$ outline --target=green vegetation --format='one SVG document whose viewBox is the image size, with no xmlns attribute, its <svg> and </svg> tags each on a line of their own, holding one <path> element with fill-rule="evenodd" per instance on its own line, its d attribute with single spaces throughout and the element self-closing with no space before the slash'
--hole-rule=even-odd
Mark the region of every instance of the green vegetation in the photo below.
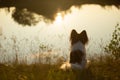
<svg viewBox="0 0 120 80">
<path fill-rule="evenodd" d="M 0 80 L 120 80 L 120 66 L 119 68 L 120 64 L 120 61 L 112 60 L 114 59 L 109 56 L 101 56 L 96 59 L 98 60 L 92 59 L 91 60 L 91 61 L 88 67 L 85 69 L 81 71 L 75 71 L 71 70 L 63 71 L 59 69 L 60 64 L 59 63 L 57 64 L 51 65 L 53 64 L 41 64 L 37 63 L 28 65 L 29 64 L 21 64 L 23 63 L 19 64 L 15 65 L 16 64 L 10 65 L 4 64 L 0 64 Z"/>
<path fill-rule="evenodd" d="M 0 80 L 120 80 L 120 35 L 120 29 L 118 25 L 115 28 L 114 33 L 113 31 L 112 39 L 108 45 L 106 45 L 105 49 L 104 47 L 105 51 L 105 55 L 94 56 L 94 55 L 89 59 L 90 61 L 89 65 L 86 68 L 86 69 L 79 71 L 71 70 L 63 71 L 59 69 L 60 66 L 62 62 L 62 60 L 58 59 L 56 64 L 52 64 L 48 63 L 49 64 L 44 64 L 40 62 L 33 63 L 31 64 L 27 64 L 27 63 L 25 60 L 24 63 L 19 63 L 19 61 L 16 55 L 16 59 L 14 59 L 13 63 L 9 64 L 8 64 L 9 62 L 6 63 L 2 62 L 0 64 Z"/>
<path fill-rule="evenodd" d="M 112 40 L 110 40 L 110 43 L 105 47 L 105 51 L 110 54 L 112 55 L 110 56 L 112 56 L 116 59 L 120 59 L 120 28 L 118 23 L 115 27 L 115 29 L 112 35 Z"/>
</svg>

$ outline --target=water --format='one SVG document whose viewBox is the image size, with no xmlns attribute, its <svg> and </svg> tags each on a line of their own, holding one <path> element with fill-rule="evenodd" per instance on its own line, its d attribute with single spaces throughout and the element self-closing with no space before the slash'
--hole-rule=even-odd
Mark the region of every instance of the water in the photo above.
<svg viewBox="0 0 120 80">
<path fill-rule="evenodd" d="M 72 29 L 76 29 L 79 34 L 82 30 L 86 30 L 89 38 L 89 42 L 87 46 L 86 44 L 87 51 L 87 55 L 88 54 L 100 53 L 102 48 L 100 47 L 106 45 L 111 38 L 111 35 L 114 29 L 114 27 L 118 24 L 116 23 L 120 23 L 120 9 L 119 9 L 114 6 L 110 6 L 102 7 L 99 5 L 84 5 L 79 8 L 74 6 L 73 6 L 68 10 L 64 12 L 64 11 L 57 13 L 55 17 L 55 21 L 52 22 L 54 23 L 47 23 L 42 20 L 35 25 L 29 26 L 25 26 L 21 25 L 14 21 L 14 20 L 12 17 L 12 11 L 16 8 L 12 7 L 10 8 L 10 12 L 7 12 L 7 9 L 4 8 L 0 9 L 0 55 L 5 56 L 3 55 L 7 54 L 9 59 L 12 59 L 12 56 L 15 56 L 15 53 L 19 53 L 20 58 L 21 57 L 26 56 L 28 57 L 37 55 L 40 51 L 41 53 L 43 52 L 50 51 L 54 54 L 63 55 L 64 53 L 64 57 L 68 57 L 66 56 L 69 55 L 70 47 L 70 40 L 69 42 L 70 33 Z M 39 15 L 34 13 L 37 18 L 40 17 Z"/>
</svg>

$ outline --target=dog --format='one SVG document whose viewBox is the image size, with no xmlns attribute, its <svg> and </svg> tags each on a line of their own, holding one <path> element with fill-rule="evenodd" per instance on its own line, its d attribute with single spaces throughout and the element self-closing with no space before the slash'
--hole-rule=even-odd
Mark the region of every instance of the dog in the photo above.
<svg viewBox="0 0 120 80">
<path fill-rule="evenodd" d="M 74 28 L 71 32 L 70 38 L 71 44 L 70 60 L 69 62 L 65 62 L 64 64 L 61 64 L 63 65 L 59 68 L 64 70 L 69 69 L 80 69 L 78 70 L 83 69 L 84 69 L 86 65 L 87 62 L 86 57 L 86 51 L 85 46 L 88 42 L 88 38 L 87 33 L 84 29 L 79 35 L 79 32 L 78 34 Z"/>
</svg>

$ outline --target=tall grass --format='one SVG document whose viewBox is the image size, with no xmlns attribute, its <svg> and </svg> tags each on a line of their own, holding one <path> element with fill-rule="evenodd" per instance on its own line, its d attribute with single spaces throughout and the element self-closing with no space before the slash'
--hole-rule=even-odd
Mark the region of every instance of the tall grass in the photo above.
<svg viewBox="0 0 120 80">
<path fill-rule="evenodd" d="M 59 69 L 60 65 L 61 65 L 60 63 L 52 64 L 35 63 L 31 64 L 22 63 L 18 64 L 13 64 L 9 65 L 2 63 L 0 65 L 0 80 L 120 80 L 120 66 L 119 68 L 120 64 L 120 61 L 115 60 L 109 56 L 105 55 L 107 56 L 100 56 L 96 59 L 98 60 L 92 58 L 92 59 L 89 60 L 91 61 L 89 65 L 86 69 L 79 71 L 74 70 L 70 70 L 64 71 Z"/>
<path fill-rule="evenodd" d="M 109 44 L 104 48 L 105 50 L 103 54 L 105 53 L 105 55 L 98 55 L 100 56 L 93 55 L 91 56 L 89 65 L 83 70 L 70 70 L 64 71 L 59 69 L 60 65 L 65 61 L 61 58 L 55 57 L 57 58 L 56 63 L 52 64 L 51 65 L 52 57 L 49 56 L 44 58 L 44 59 L 46 62 L 47 63 L 43 63 L 41 59 L 42 57 L 40 54 L 37 61 L 30 64 L 28 64 L 26 59 L 22 60 L 22 62 L 19 58 L 19 54 L 18 56 L 16 45 L 16 43 L 14 40 L 14 44 L 13 48 L 15 51 L 16 55 L 13 61 L 7 61 L 5 60 L 6 58 L 1 61 L 0 62 L 0 80 L 120 80 L 120 59 L 119 55 L 120 55 L 119 49 L 120 45 L 118 45 L 117 45 L 119 42 L 115 42 L 115 41 L 119 41 L 120 38 L 118 38 L 119 36 L 118 34 L 116 38 L 117 31 L 116 30 L 113 34 L 113 37 Z M 4 57 L 8 57 L 5 55 L 1 56 Z M 116 28 L 119 29 L 120 32 L 120 28 Z M 113 40 L 116 39 L 119 39 L 117 40 Z"/>
</svg>

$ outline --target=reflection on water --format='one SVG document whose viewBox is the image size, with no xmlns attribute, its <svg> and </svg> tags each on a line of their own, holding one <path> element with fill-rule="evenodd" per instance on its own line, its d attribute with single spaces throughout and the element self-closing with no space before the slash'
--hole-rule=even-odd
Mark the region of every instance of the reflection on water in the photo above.
<svg viewBox="0 0 120 80">
<path fill-rule="evenodd" d="M 69 9 L 70 7 L 75 6 L 81 6 L 85 4 L 97 4 L 103 6 L 111 6 L 113 5 L 119 8 L 120 4 L 119 0 L 108 0 L 110 1 L 106 0 L 34 0 L 36 1 L 28 0 L 16 0 L 18 1 L 14 0 L 0 0 L 0 4 L 1 2 L 0 7 L 4 8 L 2 7 L 8 7 L 8 12 L 10 7 L 15 7 L 16 9 L 16 14 L 17 12 L 21 14 L 21 10 L 23 12 L 24 9 L 26 8 L 28 11 L 36 13 L 43 16 L 48 19 L 54 20 L 54 14 L 57 12 L 61 11 L 65 11 Z"/>
<path fill-rule="evenodd" d="M 25 8 L 21 14 L 21 12 L 16 14 L 18 15 L 22 15 L 22 17 L 26 17 L 24 19 L 19 16 L 19 17 L 16 16 L 16 18 L 19 18 L 18 21 L 19 22 L 25 24 L 22 22 L 26 22 L 28 25 L 25 27 L 22 25 L 17 24 L 12 17 L 12 16 L 14 9 L 15 8 L 10 8 L 10 12 L 8 13 L 7 14 L 5 9 L 0 9 L 0 34 L 2 34 L 0 37 L 0 55 L 5 55 L 5 54 L 9 55 L 8 57 L 12 58 L 12 56 L 10 55 L 16 56 L 13 54 L 18 53 L 22 56 L 26 56 L 40 52 L 43 52 L 47 50 L 51 50 L 51 49 L 61 55 L 64 54 L 69 55 L 69 51 L 70 47 L 69 38 L 70 32 L 73 28 L 77 30 L 77 32 L 81 32 L 84 28 L 86 30 L 90 39 L 89 43 L 87 47 L 87 53 L 90 54 L 95 53 L 99 53 L 100 49 L 99 44 L 102 44 L 101 41 L 102 38 L 104 42 L 103 46 L 104 44 L 105 46 L 105 41 L 109 41 L 110 37 L 111 39 L 111 34 L 114 29 L 114 26 L 118 23 L 120 23 L 120 9 L 119 9 L 114 6 L 109 7 L 107 6 L 104 8 L 98 5 L 83 5 L 85 6 L 81 6 L 81 8 L 77 8 L 73 6 L 67 11 L 71 11 L 70 13 L 68 12 L 67 13 L 65 12 L 57 13 L 56 17 L 54 22 L 48 24 L 42 20 L 39 22 L 36 21 L 40 18 L 36 15 L 38 14 L 33 15 L 29 14 Z M 38 23 L 35 25 L 31 25 L 31 27 L 28 26 L 31 22 L 35 23 L 33 22 Z M 67 14 L 62 15 L 62 13 L 66 13 Z M 46 47 L 44 47 L 40 45 L 44 45 Z M 31 16 L 30 18 L 28 17 Z"/>
<path fill-rule="evenodd" d="M 34 25 L 40 21 L 40 18 L 37 14 L 30 12 L 26 9 L 18 10 L 20 9 L 14 9 L 12 14 L 12 18 L 18 23 L 24 25 L 22 26 L 27 25 L 29 26 Z"/>
<path fill-rule="evenodd" d="M 107 6 L 111 6 L 113 5 L 117 7 L 118 8 L 120 8 L 120 1 L 118 0 L 109 0 L 111 1 L 105 0 L 55 0 L 57 1 L 53 0 L 34 0 L 36 1 L 28 0 L 16 0 L 18 1 L 14 0 L 0 0 L 0 8 L 6 8 L 7 6 L 7 9 L 9 12 L 11 7 L 15 7 L 15 9 L 13 13 L 12 14 L 12 18 L 13 16 L 14 20 L 20 24 L 25 25 L 34 25 L 38 22 L 40 18 L 35 19 L 37 18 L 34 15 L 34 13 L 42 16 L 43 18 L 44 16 L 44 21 L 48 22 L 51 21 L 51 22 L 55 20 L 54 14 L 55 16 L 56 14 L 57 13 L 63 11 L 68 11 L 66 10 L 70 9 L 70 7 L 74 6 L 79 7 L 85 4 L 97 4 L 102 6 L 103 7 Z"/>
</svg>

